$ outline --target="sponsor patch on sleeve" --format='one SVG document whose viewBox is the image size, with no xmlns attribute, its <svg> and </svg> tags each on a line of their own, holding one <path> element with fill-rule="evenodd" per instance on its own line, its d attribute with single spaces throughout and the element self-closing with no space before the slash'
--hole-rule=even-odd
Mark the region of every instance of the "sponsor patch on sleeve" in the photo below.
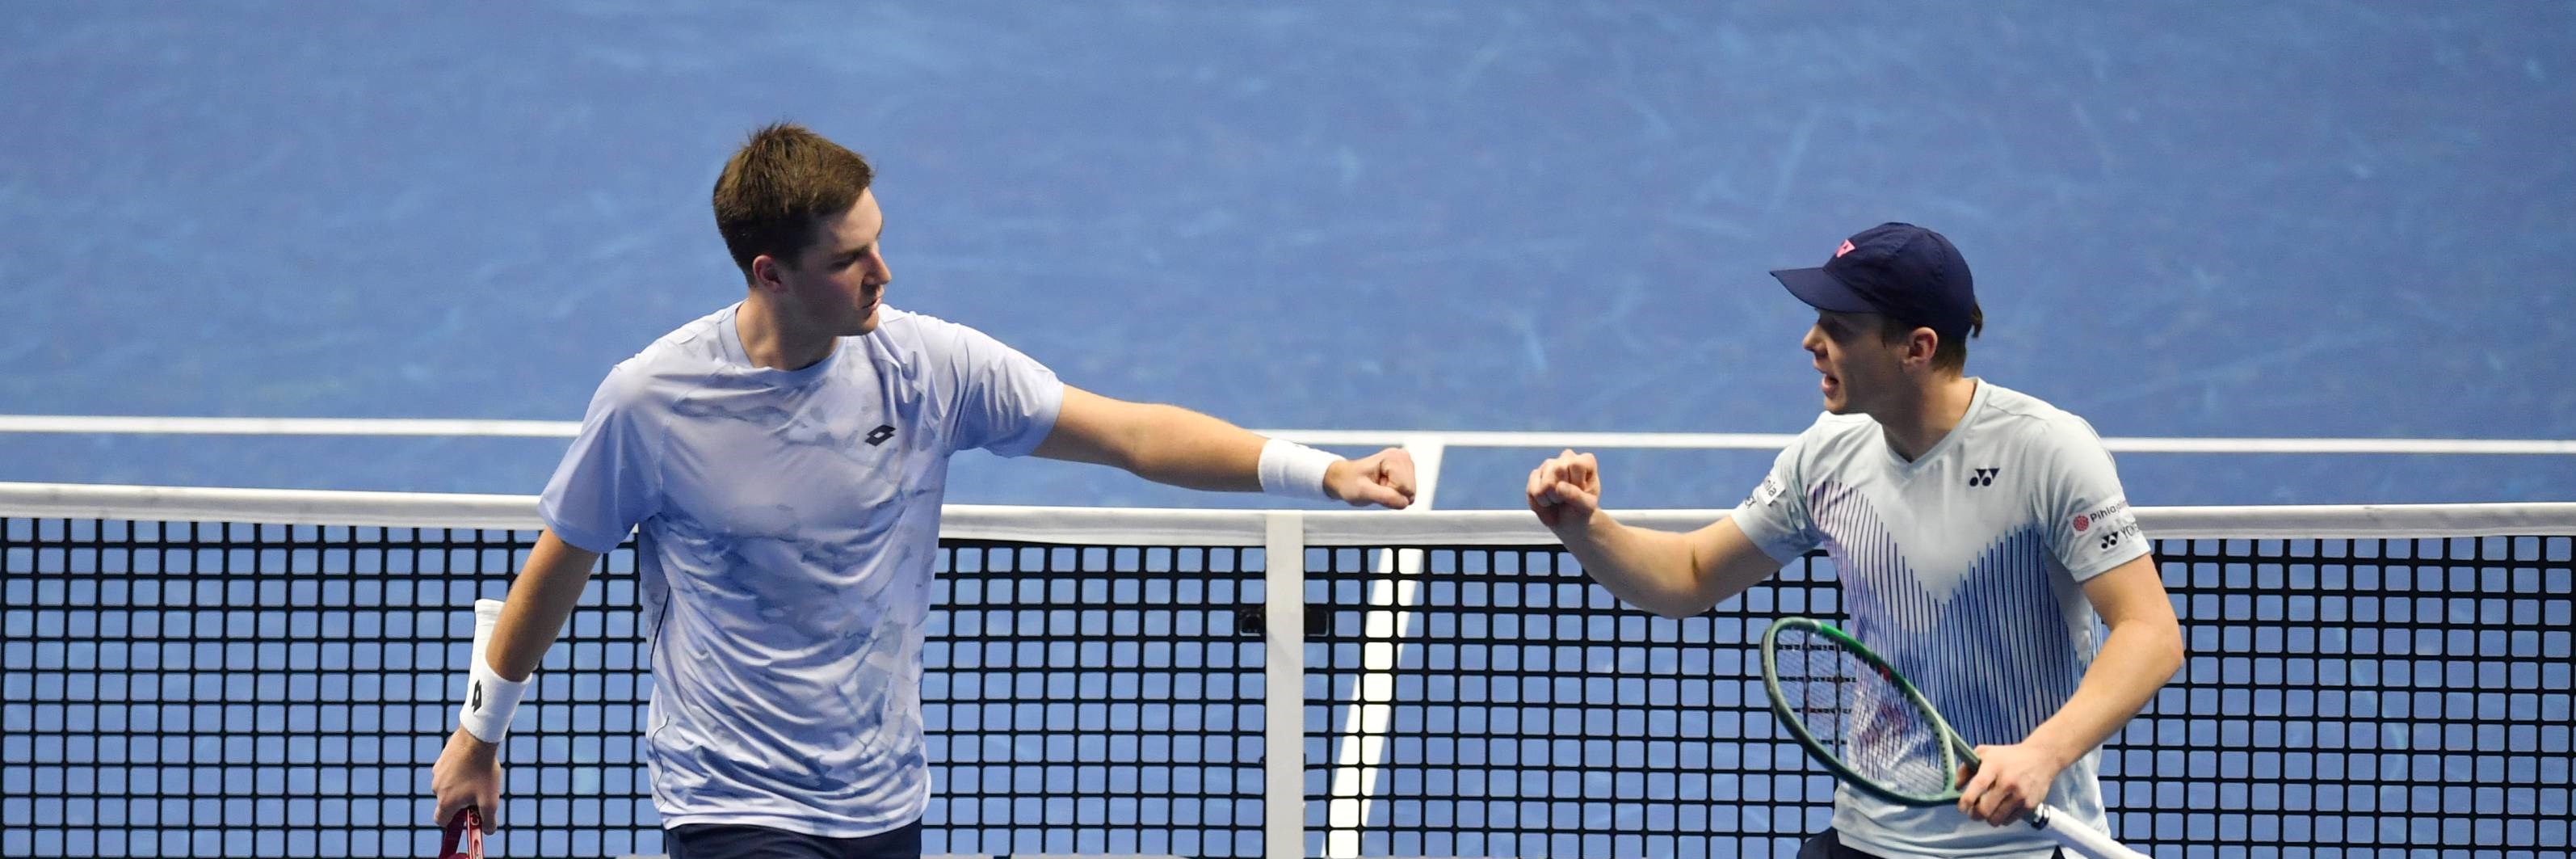
<svg viewBox="0 0 2576 859">
<path fill-rule="evenodd" d="M 2078 536 L 2092 539 L 2100 550 L 2110 550 L 2124 543 L 2141 539 L 2142 535 L 2134 515 L 2125 499 L 2115 499 L 2097 508 L 2074 515 L 2068 524 Z"/>
<path fill-rule="evenodd" d="M 1786 485 L 1776 476 L 1767 476 L 1765 480 L 1755 489 L 1745 502 L 1745 506 L 1767 506 L 1775 504 L 1786 491 Z"/>
</svg>

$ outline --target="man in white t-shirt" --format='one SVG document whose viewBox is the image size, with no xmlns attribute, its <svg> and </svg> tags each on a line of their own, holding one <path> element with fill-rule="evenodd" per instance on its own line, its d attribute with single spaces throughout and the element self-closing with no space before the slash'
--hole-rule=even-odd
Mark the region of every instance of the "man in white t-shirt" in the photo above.
<svg viewBox="0 0 2576 859">
<path fill-rule="evenodd" d="M 1596 459 L 1569 449 L 1529 475 L 1528 502 L 1595 580 L 1631 604 L 1675 618 L 1697 614 L 1769 577 L 1782 565 L 1821 545 L 1835 564 L 1852 632 L 1914 682 L 1984 759 L 1956 807 L 1909 808 L 1845 789 L 1838 793 L 1831 829 L 1808 842 L 1801 857 L 2045 857 L 2055 842 L 2018 822 L 2036 803 L 2055 803 L 2099 827 L 2105 823 L 2095 767 L 2096 750 L 2173 676 L 2184 657 L 2178 622 L 2108 454 L 2087 422 L 2037 399 L 1964 374 L 1966 343 L 1984 324 L 1965 261 L 1945 236 L 1893 222 L 1853 235 L 1822 268 L 1773 271 L 1790 292 L 1818 310 L 1818 320 L 1801 342 L 1820 373 L 1825 412 L 1778 456 L 1769 474 L 1731 516 L 1688 535 L 1625 527 L 1603 510 Z M 2096 646 L 2097 613 L 2109 634 Z"/>
<path fill-rule="evenodd" d="M 884 221 L 864 158 L 799 126 L 778 124 L 756 131 L 724 168 L 713 193 L 717 225 L 749 286 L 746 298 L 667 334 L 612 370 L 593 397 L 579 434 L 540 498 L 544 529 L 488 635 L 480 634 L 460 722 L 433 770 L 436 820 L 444 824 L 469 805 L 490 814 L 499 798 L 498 746 L 514 706 L 601 556 L 637 532 L 643 614 L 655 677 L 643 750 L 674 859 L 721 856 L 917 857 L 930 786 L 919 693 L 924 626 L 949 456 L 966 448 L 1113 465 L 1152 480 L 1210 491 L 1256 491 L 1402 509 L 1414 495 L 1413 463 L 1401 449 L 1354 461 L 1260 436 L 1185 408 L 1114 401 L 1064 384 L 1038 362 L 967 326 L 882 306 L 890 276 L 881 242 Z"/>
</svg>

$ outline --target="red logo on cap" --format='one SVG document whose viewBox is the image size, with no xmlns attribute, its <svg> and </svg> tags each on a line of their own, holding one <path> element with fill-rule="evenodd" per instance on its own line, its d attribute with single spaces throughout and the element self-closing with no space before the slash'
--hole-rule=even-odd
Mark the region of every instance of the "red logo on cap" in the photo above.
<svg viewBox="0 0 2576 859">
<path fill-rule="evenodd" d="M 2080 514 L 2073 518 L 2073 526 L 2076 531 L 2081 532 L 2087 530 L 2090 524 L 2088 516 Z"/>
<path fill-rule="evenodd" d="M 1834 255 L 1837 258 L 1855 250 L 1854 245 L 1848 240 L 1844 240 L 1837 249 Z"/>
</svg>

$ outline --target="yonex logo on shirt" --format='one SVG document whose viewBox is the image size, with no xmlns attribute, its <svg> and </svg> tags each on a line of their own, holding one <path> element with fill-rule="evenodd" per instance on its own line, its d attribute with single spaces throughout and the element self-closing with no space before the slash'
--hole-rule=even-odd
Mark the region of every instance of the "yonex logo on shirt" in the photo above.
<svg viewBox="0 0 2576 859">
<path fill-rule="evenodd" d="M 878 446 L 895 436 L 895 428 L 890 425 L 881 425 L 868 433 L 865 437 L 866 442 L 871 446 Z"/>
<path fill-rule="evenodd" d="M 2000 467 L 1995 468 L 1982 468 L 1974 469 L 1975 474 L 1968 482 L 1968 486 L 1975 487 L 1990 486 L 2000 471 Z"/>
</svg>

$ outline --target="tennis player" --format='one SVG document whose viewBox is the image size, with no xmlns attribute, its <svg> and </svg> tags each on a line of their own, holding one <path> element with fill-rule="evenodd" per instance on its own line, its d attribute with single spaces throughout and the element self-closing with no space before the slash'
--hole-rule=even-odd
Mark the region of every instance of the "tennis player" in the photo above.
<svg viewBox="0 0 2576 859">
<path fill-rule="evenodd" d="M 970 327 L 885 306 L 890 277 L 871 166 L 859 155 L 797 125 L 779 124 L 756 131 L 721 171 L 712 195 L 716 223 L 749 288 L 744 300 L 679 327 L 611 370 L 591 401 L 580 432 L 540 497 L 544 528 L 471 670 L 460 722 L 432 771 L 436 822 L 479 806 L 487 831 L 500 825 L 498 746 L 519 700 L 601 556 L 638 529 L 642 605 L 655 676 L 644 751 L 673 857 L 917 857 L 930 786 L 919 697 L 920 655 L 949 458 L 965 449 L 1112 465 L 1157 482 L 1207 490 L 1256 491 L 1393 508 L 1410 505 L 1416 482 L 1409 455 L 1395 448 L 1355 461 L 1255 434 L 1181 407 L 1122 402 L 1063 384 L 1046 366 Z"/>
<path fill-rule="evenodd" d="M 1671 617 L 1695 615 L 1756 584 L 1813 548 L 1823 545 L 1836 565 L 1853 634 L 1918 686 L 1984 760 L 1955 807 L 1907 808 L 1844 789 L 1838 793 L 1831 828 L 1805 844 L 1801 857 L 2045 857 L 2056 843 L 2016 823 L 2038 802 L 2050 802 L 2103 826 L 2095 751 L 2175 674 L 2184 656 L 2178 623 L 2109 455 L 2087 422 L 2035 398 L 1965 374 L 1966 341 L 1984 325 L 1966 262 L 1945 236 L 1894 222 L 1850 236 L 1823 267 L 1772 272 L 1819 316 L 1802 343 L 1820 374 L 1824 413 L 1779 454 L 1770 473 L 1730 517 L 1686 535 L 1623 526 L 1603 509 L 1596 457 L 1570 450 L 1541 464 L 1527 479 L 1528 502 L 1595 580 L 1631 604 Z M 2097 645 L 2096 614 L 2109 632 Z"/>
</svg>

